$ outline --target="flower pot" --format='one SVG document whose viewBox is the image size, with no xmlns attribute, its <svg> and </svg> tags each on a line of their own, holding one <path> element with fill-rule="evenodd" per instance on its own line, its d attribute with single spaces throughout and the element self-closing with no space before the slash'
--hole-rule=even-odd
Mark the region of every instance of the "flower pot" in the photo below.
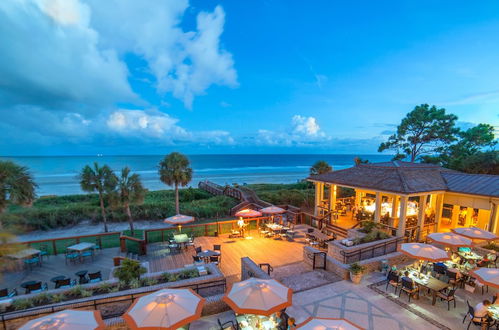
<svg viewBox="0 0 499 330">
<path fill-rule="evenodd" d="M 351 272 L 350 273 L 350 277 L 351 281 L 355 284 L 359 284 L 361 281 L 362 277 L 362 273 L 359 273 L 355 274 Z"/>
</svg>

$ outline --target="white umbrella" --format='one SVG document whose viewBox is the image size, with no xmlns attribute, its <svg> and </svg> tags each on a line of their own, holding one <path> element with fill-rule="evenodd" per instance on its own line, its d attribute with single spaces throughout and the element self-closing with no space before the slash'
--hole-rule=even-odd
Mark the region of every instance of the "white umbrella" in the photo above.
<svg viewBox="0 0 499 330">
<path fill-rule="evenodd" d="M 103 322 L 99 311 L 69 310 L 65 310 L 60 312 L 59 312 L 28 321 L 28 322 L 18 329 L 23 330 L 40 330 L 44 329 L 51 330 L 100 330 L 105 328 L 106 326 Z"/>
<path fill-rule="evenodd" d="M 497 236 L 490 232 L 476 227 L 463 227 L 459 228 L 455 228 L 451 229 L 454 233 L 464 236 L 471 239 L 484 240 L 494 240 L 498 238 Z"/>
<path fill-rule="evenodd" d="M 443 261 L 450 259 L 449 254 L 445 251 L 434 246 L 428 244 L 422 243 L 405 243 L 401 245 L 401 252 L 411 257 L 421 260 L 434 261 L 432 262 Z"/>
<path fill-rule="evenodd" d="M 276 206 L 268 206 L 270 207 L 263 208 L 259 210 L 261 213 L 266 214 L 281 214 L 286 212 L 286 210 Z"/>
<path fill-rule="evenodd" d="M 472 240 L 463 236 L 453 233 L 432 233 L 427 236 L 428 238 L 434 242 L 444 245 L 452 247 L 468 247 L 472 245 Z"/>
<path fill-rule="evenodd" d="M 350 321 L 345 319 L 335 318 L 317 318 L 310 317 L 302 323 L 297 326 L 297 329 L 310 330 L 330 330 L 328 329 L 335 330 L 362 330 L 363 328 Z"/>
<path fill-rule="evenodd" d="M 122 317 L 131 329 L 158 329 L 165 330 L 176 329 L 193 321 L 200 318 L 205 299 L 195 293 L 190 289 L 163 289 L 137 299 Z"/>
<path fill-rule="evenodd" d="M 292 305 L 292 290 L 273 279 L 266 279 L 251 278 L 231 285 L 222 299 L 237 313 L 244 314 L 270 315 Z"/>
<path fill-rule="evenodd" d="M 255 217 L 259 217 L 263 214 L 261 212 L 251 209 L 244 209 L 240 211 L 238 211 L 235 215 L 235 216 L 240 217 L 252 218 Z"/>
<path fill-rule="evenodd" d="M 179 232 L 180 231 L 183 224 L 189 223 L 194 221 L 195 219 L 194 217 L 186 215 L 178 214 L 177 215 L 169 217 L 164 220 L 165 223 L 176 224 L 178 225 Z"/>
<path fill-rule="evenodd" d="M 499 288 L 499 269 L 497 268 L 488 268 L 483 267 L 472 270 L 470 273 L 475 277 L 482 283 L 488 285 L 492 287 Z"/>
</svg>

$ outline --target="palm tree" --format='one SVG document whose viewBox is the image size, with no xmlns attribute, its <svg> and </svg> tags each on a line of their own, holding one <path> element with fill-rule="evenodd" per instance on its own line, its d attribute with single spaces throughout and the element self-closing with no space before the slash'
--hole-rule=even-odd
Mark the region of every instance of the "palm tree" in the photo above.
<svg viewBox="0 0 499 330">
<path fill-rule="evenodd" d="M 93 168 L 88 165 L 84 167 L 79 175 L 80 185 L 82 190 L 88 192 L 97 192 L 99 197 L 101 212 L 104 224 L 104 231 L 108 232 L 106 212 L 105 209 L 104 200 L 105 194 L 109 194 L 111 192 L 115 189 L 117 183 L 116 177 L 110 167 L 106 165 L 100 167 L 96 161 Z"/>
<path fill-rule="evenodd" d="M 14 204 L 24 206 L 30 206 L 36 197 L 35 189 L 38 187 L 28 169 L 28 168 L 18 165 L 11 161 L 0 161 L 0 215 L 4 212 L 9 204 Z M 3 224 L 0 219 L 0 230 L 3 229 Z"/>
<path fill-rule="evenodd" d="M 178 190 L 179 186 L 186 186 L 192 179 L 192 169 L 190 166 L 190 162 L 186 156 L 180 153 L 176 152 L 172 152 L 163 159 L 159 164 L 159 170 L 160 180 L 167 185 L 171 186 L 174 185 L 175 187 L 175 202 L 176 214 L 180 214 L 179 207 L 179 192 Z"/>
<path fill-rule="evenodd" d="M 132 215 L 130 209 L 130 204 L 139 204 L 143 202 L 146 190 L 143 186 L 140 178 L 139 174 L 130 174 L 130 169 L 126 167 L 122 169 L 120 177 L 118 178 L 117 191 L 118 196 L 120 204 L 122 205 L 127 215 L 130 226 L 130 229 L 133 236 L 134 228 Z"/>
<path fill-rule="evenodd" d="M 320 160 L 321 161 L 317 161 L 310 169 L 310 175 L 317 175 L 326 173 L 332 171 L 333 169 L 326 161 Z"/>
</svg>

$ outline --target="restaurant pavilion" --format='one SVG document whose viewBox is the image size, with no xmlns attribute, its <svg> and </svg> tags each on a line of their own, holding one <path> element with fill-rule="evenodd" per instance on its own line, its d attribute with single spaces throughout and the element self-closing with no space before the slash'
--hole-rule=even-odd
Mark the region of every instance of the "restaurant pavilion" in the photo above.
<svg viewBox="0 0 499 330">
<path fill-rule="evenodd" d="M 371 219 L 390 229 L 399 236 L 411 236 L 415 239 L 420 239 L 432 232 L 448 231 L 453 228 L 475 226 L 499 234 L 498 218 L 499 209 L 499 175 L 470 174 L 454 171 L 436 165 L 396 161 L 370 164 L 360 164 L 353 167 L 312 176 L 306 179 L 315 184 L 315 216 L 324 219 L 327 225 L 350 227 L 357 222 L 366 218 Z M 346 202 L 338 198 L 339 187 L 355 189 L 355 197 Z M 342 212 L 343 218 L 349 218 L 350 222 L 342 222 L 338 216 L 339 208 L 345 209 L 345 202 L 348 207 L 348 213 Z"/>
</svg>

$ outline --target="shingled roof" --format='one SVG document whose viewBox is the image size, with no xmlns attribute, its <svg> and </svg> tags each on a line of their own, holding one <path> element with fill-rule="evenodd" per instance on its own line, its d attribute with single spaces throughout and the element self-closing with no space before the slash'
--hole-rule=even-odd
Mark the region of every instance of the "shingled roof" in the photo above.
<svg viewBox="0 0 499 330">
<path fill-rule="evenodd" d="M 325 182 L 340 185 L 391 192 L 402 194 L 411 194 L 424 192 L 441 191 L 450 191 L 470 194 L 499 197 L 499 176 L 489 175 L 480 175 L 468 174 L 454 171 L 432 164 L 424 164 L 396 161 L 367 164 L 360 164 L 354 167 L 309 177 L 308 180 Z"/>
</svg>

